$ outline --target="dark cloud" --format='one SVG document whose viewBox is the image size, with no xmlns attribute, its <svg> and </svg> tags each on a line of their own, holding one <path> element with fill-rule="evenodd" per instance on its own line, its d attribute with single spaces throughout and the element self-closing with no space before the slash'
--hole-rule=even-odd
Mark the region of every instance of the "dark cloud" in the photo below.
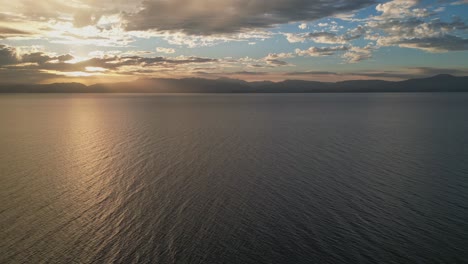
<svg viewBox="0 0 468 264">
<path fill-rule="evenodd" d="M 57 60 L 61 62 L 68 61 L 74 59 L 74 57 L 73 56 L 69 54 L 64 54 L 66 55 L 61 55 L 55 58 L 57 59 Z"/>
<path fill-rule="evenodd" d="M 13 48 L 5 45 L 0 44 L 0 66 L 4 65 L 15 64 L 18 62 L 17 56 L 16 53 L 16 49 Z"/>
<path fill-rule="evenodd" d="M 0 66 L 5 65 L 13 65 L 21 63 L 31 63 L 39 65 L 44 65 L 51 62 L 56 61 L 63 62 L 71 60 L 74 58 L 72 55 L 68 54 L 57 56 L 51 56 L 45 53 L 41 52 L 35 52 L 22 54 L 18 54 L 16 48 L 4 45 L 0 45 Z"/>
<path fill-rule="evenodd" d="M 356 0 L 352 1 L 334 0 L 260 0 L 255 1 L 247 0 L 227 0 L 223 1 L 213 0 L 154 0 L 143 2 L 143 7 L 138 13 L 126 13 L 127 30 L 144 30 L 175 31 L 195 35 L 206 35 L 239 32 L 245 29 L 260 28 L 266 28 L 274 25 L 298 21 L 310 21 L 340 13 L 359 9 L 373 4 L 375 0 Z"/>
<path fill-rule="evenodd" d="M 10 37 L 19 36 L 23 36 L 30 35 L 33 33 L 25 31 L 11 28 L 7 27 L 1 27 L 0 25 L 0 39 Z"/>
<path fill-rule="evenodd" d="M 287 62 L 275 59 L 270 59 L 266 61 L 268 64 L 276 66 L 286 66 L 290 64 L 288 63 Z"/>
<path fill-rule="evenodd" d="M 457 51 L 468 50 L 468 39 L 450 35 L 441 35 L 443 36 L 421 38 L 405 39 L 400 39 L 391 43 L 395 45 L 399 45 L 403 47 L 414 48 L 425 50 L 431 52 Z"/>
<path fill-rule="evenodd" d="M 57 57 L 52 57 L 42 52 L 33 52 L 35 53 L 30 53 L 22 55 L 21 58 L 21 62 L 28 63 L 36 63 L 40 65 L 44 64 L 47 62 L 54 60 Z"/>
</svg>

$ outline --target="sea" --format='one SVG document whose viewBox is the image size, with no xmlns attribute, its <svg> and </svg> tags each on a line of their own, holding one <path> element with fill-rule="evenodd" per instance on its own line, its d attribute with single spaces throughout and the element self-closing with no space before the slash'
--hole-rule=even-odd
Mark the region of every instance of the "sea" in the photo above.
<svg viewBox="0 0 468 264">
<path fill-rule="evenodd" d="M 240 263 L 468 263 L 468 93 L 356 93 L 348 94 L 0 94 L 0 263 Z"/>
</svg>

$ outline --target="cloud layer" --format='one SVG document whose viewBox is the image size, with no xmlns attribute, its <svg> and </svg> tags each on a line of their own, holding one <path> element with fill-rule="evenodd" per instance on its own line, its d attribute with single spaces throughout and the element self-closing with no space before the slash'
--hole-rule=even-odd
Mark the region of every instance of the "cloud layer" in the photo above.
<svg viewBox="0 0 468 264">
<path fill-rule="evenodd" d="M 468 22 L 466 0 L 358 0 L 354 1 L 334 0 L 227 0 L 223 1 L 207 0 L 74 0 L 70 1 L 50 0 L 18 0 L 3 2 L 0 11 L 0 75 L 3 81 L 51 81 L 58 76 L 65 78 L 130 77 L 241 76 L 264 78 L 299 76 L 339 76 L 323 73 L 345 71 L 368 72 L 390 78 L 406 75 L 402 73 L 388 75 L 375 71 L 380 68 L 390 72 L 400 72 L 394 68 L 409 69 L 418 77 L 423 72 L 414 70 L 417 66 L 421 69 L 456 69 L 455 73 L 462 73 L 468 66 Z M 436 67 L 425 62 L 442 61 L 444 65 Z M 347 76 L 371 76 L 347 74 Z M 287 72 L 308 74 L 286 74 Z"/>
<path fill-rule="evenodd" d="M 155 0 L 143 2 L 142 8 L 139 12 L 126 14 L 125 18 L 127 22 L 127 30 L 150 30 L 182 32 L 193 35 L 205 35 L 240 32 L 247 29 L 271 27 L 275 25 L 299 21 L 312 21 L 339 13 L 351 11 L 362 8 L 374 3 L 372 0 L 356 0 L 352 1 L 332 0 L 327 1 L 321 0 L 259 0 L 255 1 L 247 0 L 227 0 L 223 1 L 213 0 Z"/>
</svg>

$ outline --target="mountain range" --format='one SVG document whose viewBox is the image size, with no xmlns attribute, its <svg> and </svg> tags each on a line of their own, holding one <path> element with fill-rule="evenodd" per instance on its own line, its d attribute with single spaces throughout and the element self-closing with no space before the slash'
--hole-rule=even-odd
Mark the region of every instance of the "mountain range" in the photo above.
<svg viewBox="0 0 468 264">
<path fill-rule="evenodd" d="M 162 78 L 154 79 L 140 79 L 132 82 L 104 83 L 91 85 L 87 86 L 80 83 L 27 84 L 14 84 L 10 85 L 4 84 L 0 85 L 0 93 L 335 93 L 358 92 L 468 92 L 468 76 L 458 77 L 446 74 L 441 74 L 432 77 L 406 80 L 402 81 L 364 80 L 357 80 L 337 82 L 325 82 L 294 80 L 287 80 L 279 82 L 272 82 L 268 81 L 258 82 L 249 82 L 241 80 L 225 78 L 215 79 L 190 78 L 178 79 L 168 79 Z"/>
</svg>

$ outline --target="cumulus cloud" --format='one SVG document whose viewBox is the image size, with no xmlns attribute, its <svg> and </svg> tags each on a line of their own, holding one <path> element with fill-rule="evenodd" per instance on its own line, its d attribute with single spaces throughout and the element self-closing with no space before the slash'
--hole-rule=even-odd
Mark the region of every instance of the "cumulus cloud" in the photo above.
<svg viewBox="0 0 468 264">
<path fill-rule="evenodd" d="M 332 44 L 344 44 L 348 41 L 346 37 L 344 36 L 339 36 L 334 33 L 326 32 L 316 32 L 314 33 L 309 33 L 305 35 L 304 34 L 304 39 L 309 39 L 317 43 Z"/>
<path fill-rule="evenodd" d="M 252 43 L 259 40 L 263 40 L 271 38 L 274 34 L 270 32 L 262 30 L 251 30 L 253 31 L 228 34 L 222 34 L 206 36 L 193 35 L 187 34 L 180 32 L 170 33 L 166 32 L 160 33 L 155 33 L 153 36 L 161 37 L 169 43 L 169 44 L 181 46 L 186 46 L 191 48 L 200 47 L 205 47 L 217 45 L 222 43 L 233 42 L 243 42 Z"/>
<path fill-rule="evenodd" d="M 361 37 L 365 34 L 365 29 L 361 26 L 357 27 L 347 31 L 344 35 L 338 35 L 334 33 L 322 31 L 323 32 L 299 33 L 300 34 L 286 33 L 284 34 L 290 43 L 304 42 L 310 40 L 316 43 L 331 44 L 345 44 L 352 40 L 357 39 Z"/>
<path fill-rule="evenodd" d="M 5 45 L 1 45 L 0 43 L 0 66 L 3 65 L 5 65 L 14 64 L 18 62 L 17 54 L 16 53 L 16 49 L 13 48 Z"/>
<path fill-rule="evenodd" d="M 337 52 L 346 51 L 350 49 L 348 46 L 340 46 L 320 47 L 309 47 L 311 48 L 305 50 L 297 49 L 295 51 L 296 54 L 300 56 L 310 56 L 314 57 L 319 56 L 328 56 L 333 55 Z"/>
<path fill-rule="evenodd" d="M 419 0 L 395 0 L 380 4 L 376 5 L 376 10 L 382 13 L 379 17 L 379 19 L 394 18 L 399 18 L 411 16 L 413 15 L 411 8 L 418 4 Z"/>
<path fill-rule="evenodd" d="M 160 53 L 170 54 L 175 53 L 175 49 L 171 48 L 158 47 L 157 46 L 156 51 Z"/>
<path fill-rule="evenodd" d="M 296 48 L 295 53 L 299 56 L 309 56 L 313 57 L 324 56 L 330 56 L 334 55 L 338 53 L 342 53 L 342 57 L 346 63 L 356 63 L 368 59 L 372 58 L 372 52 L 377 48 L 372 45 L 368 45 L 364 47 L 360 47 L 348 45 L 342 45 L 340 46 L 316 47 L 311 47 L 305 50 L 297 49 Z"/>
<path fill-rule="evenodd" d="M 378 16 L 373 16 L 366 25 L 371 30 L 382 33 L 377 36 L 368 38 L 376 40 L 378 45 L 383 46 L 395 46 L 418 49 L 428 52 L 442 52 L 468 50 L 468 39 L 456 35 L 458 31 L 465 32 L 468 28 L 467 24 L 463 20 L 458 17 L 453 17 L 451 22 L 447 22 L 443 21 L 432 13 L 425 9 L 416 7 L 419 1 L 415 0 L 394 0 L 386 3 L 377 5 L 376 10 L 382 13 Z"/>
<path fill-rule="evenodd" d="M 292 65 L 282 59 L 293 58 L 295 55 L 292 53 L 269 53 L 264 59 L 268 65 L 275 66 L 292 66 Z"/>
<path fill-rule="evenodd" d="M 370 59 L 372 56 L 372 52 L 375 48 L 374 46 L 368 45 L 369 46 L 361 47 L 350 47 L 347 52 L 343 54 L 343 58 L 349 63 L 357 63 L 364 60 Z"/>
<path fill-rule="evenodd" d="M 294 57 L 294 54 L 290 53 L 269 53 L 266 57 L 267 61 L 269 59 L 281 59 L 290 58 Z"/>
<path fill-rule="evenodd" d="M 31 52 L 21 53 L 19 49 L 12 47 L 0 44 L 0 66 L 8 65 L 23 64 L 27 64 L 42 65 L 49 62 L 65 62 L 73 59 L 74 57 L 72 55 L 68 54 L 57 56 L 50 55 L 43 52 Z"/>
</svg>

